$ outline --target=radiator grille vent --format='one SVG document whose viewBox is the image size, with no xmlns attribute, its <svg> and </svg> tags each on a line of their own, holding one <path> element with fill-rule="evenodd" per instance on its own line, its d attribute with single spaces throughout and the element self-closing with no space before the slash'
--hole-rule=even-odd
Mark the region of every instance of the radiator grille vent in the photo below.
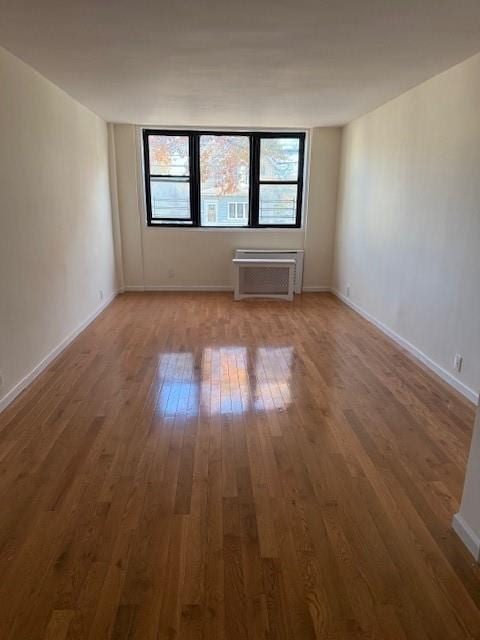
<svg viewBox="0 0 480 640">
<path fill-rule="evenodd" d="M 289 272 L 288 268 L 283 267 L 263 268 L 252 267 L 240 269 L 239 273 L 240 281 L 240 292 L 247 295 L 252 294 L 262 294 L 285 295 L 288 293 L 289 279 Z"/>
<path fill-rule="evenodd" d="M 304 251 L 300 250 L 286 249 L 287 250 L 271 249 L 260 249 L 256 250 L 248 249 L 237 249 L 235 252 L 235 258 L 270 259 L 291 259 L 295 260 L 294 275 L 294 292 L 300 294 L 302 290 L 303 272 L 303 267 Z"/>
</svg>

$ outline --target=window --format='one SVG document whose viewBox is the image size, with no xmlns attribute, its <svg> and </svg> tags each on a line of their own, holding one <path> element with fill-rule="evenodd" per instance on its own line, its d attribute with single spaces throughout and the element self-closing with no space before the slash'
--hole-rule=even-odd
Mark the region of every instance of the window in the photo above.
<svg viewBox="0 0 480 640">
<path fill-rule="evenodd" d="M 244 199 L 246 208 L 248 207 L 249 187 L 248 169 L 250 162 L 250 143 L 247 135 L 224 135 L 200 134 L 199 139 L 200 183 L 200 192 L 203 205 L 205 196 L 215 199 L 218 205 L 219 215 L 216 225 L 237 226 L 237 218 L 233 224 L 230 215 L 230 199 L 234 198 Z M 206 210 L 201 206 L 200 217 L 201 225 L 206 225 Z M 248 225 L 248 214 L 244 220 L 240 220 L 240 224 Z"/>
<path fill-rule="evenodd" d="M 228 202 L 228 218 L 231 220 L 239 220 L 237 219 L 246 220 L 248 217 L 248 202 Z"/>
<path fill-rule="evenodd" d="M 147 222 L 149 226 L 266 227 L 299 227 L 301 223 L 305 133 L 229 132 L 143 130 Z"/>
<path fill-rule="evenodd" d="M 261 138 L 260 143 L 259 220 L 260 224 L 271 225 L 293 225 L 296 219 L 298 190 L 298 169 L 300 150 L 300 138 L 271 138 Z"/>
<path fill-rule="evenodd" d="M 146 161 L 148 168 L 148 179 L 146 183 L 147 209 L 149 213 L 149 223 L 163 223 L 193 225 L 193 220 L 191 208 L 190 157 L 190 140 L 188 135 L 151 135 L 148 139 L 148 157 Z"/>
</svg>

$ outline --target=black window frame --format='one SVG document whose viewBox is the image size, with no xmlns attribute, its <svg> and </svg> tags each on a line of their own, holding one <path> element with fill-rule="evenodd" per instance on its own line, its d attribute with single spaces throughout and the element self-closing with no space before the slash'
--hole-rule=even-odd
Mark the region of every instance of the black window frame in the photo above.
<svg viewBox="0 0 480 640">
<path fill-rule="evenodd" d="M 302 222 L 302 211 L 304 184 L 305 158 L 305 132 L 228 131 L 157 129 L 145 128 L 142 132 L 143 154 L 143 167 L 147 220 L 147 226 L 154 228 L 191 228 L 214 229 L 234 229 L 238 230 L 251 229 L 294 229 L 301 228 Z M 250 150 L 248 217 L 247 225 L 201 225 L 200 160 L 200 139 L 201 135 L 218 136 L 245 136 L 249 138 Z M 169 176 L 150 173 L 149 136 L 188 136 L 189 144 L 189 173 L 188 180 L 190 187 L 190 218 L 152 218 L 150 179 L 157 177 L 176 179 L 180 180 L 186 176 Z M 297 180 L 280 181 L 276 180 L 260 180 L 260 154 L 261 140 L 267 138 L 295 138 L 299 140 L 299 159 Z M 259 219 L 259 206 L 260 188 L 262 184 L 292 184 L 297 186 L 296 212 L 295 223 L 291 224 L 260 224 Z"/>
</svg>

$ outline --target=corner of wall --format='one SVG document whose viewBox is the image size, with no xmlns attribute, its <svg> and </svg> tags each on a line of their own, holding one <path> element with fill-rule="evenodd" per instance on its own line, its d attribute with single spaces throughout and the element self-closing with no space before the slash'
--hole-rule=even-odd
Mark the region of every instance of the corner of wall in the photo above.
<svg viewBox="0 0 480 640">
<path fill-rule="evenodd" d="M 460 509 L 458 513 L 453 517 L 452 527 L 478 563 L 480 560 L 480 494 L 479 490 L 480 486 L 480 405 L 477 412 L 470 448 Z"/>
<path fill-rule="evenodd" d="M 115 139 L 114 126 L 111 122 L 107 124 L 108 132 L 108 148 L 109 176 L 111 203 L 112 229 L 113 233 L 115 258 L 118 286 L 119 292 L 123 292 L 125 288 L 124 276 L 123 259 L 122 236 L 119 209 L 117 173 Z"/>
</svg>

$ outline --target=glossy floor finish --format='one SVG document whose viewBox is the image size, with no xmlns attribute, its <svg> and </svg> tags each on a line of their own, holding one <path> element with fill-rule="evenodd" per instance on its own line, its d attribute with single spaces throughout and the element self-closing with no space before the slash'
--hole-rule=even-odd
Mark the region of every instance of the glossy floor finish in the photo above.
<svg viewBox="0 0 480 640">
<path fill-rule="evenodd" d="M 449 526 L 461 492 L 474 411 L 472 406 L 397 348 L 391 341 L 329 294 L 306 294 L 291 303 L 272 301 L 233 302 L 231 294 L 170 294 L 122 294 L 0 418 L 1 519 L 0 524 L 0 636 L 2 640 L 205 639 L 333 640 L 366 639 L 392 640 L 480 638 L 480 572 Z"/>
</svg>

